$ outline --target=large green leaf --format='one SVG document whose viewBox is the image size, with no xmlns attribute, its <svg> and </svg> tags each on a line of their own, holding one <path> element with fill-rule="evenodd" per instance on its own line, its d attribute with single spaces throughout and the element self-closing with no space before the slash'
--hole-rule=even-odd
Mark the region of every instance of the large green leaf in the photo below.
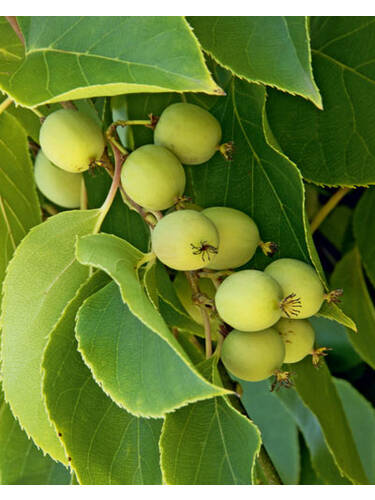
<svg viewBox="0 0 375 500">
<path fill-rule="evenodd" d="M 375 47 L 373 40 L 375 33 L 375 17 L 333 17 L 313 18 L 311 22 L 311 43 L 312 47 L 314 75 L 323 97 L 324 111 L 320 111 L 302 99 L 271 91 L 267 109 L 271 127 L 284 152 L 297 164 L 305 178 L 316 183 L 334 186 L 339 185 L 351 186 L 356 185 L 366 185 L 375 183 L 375 132 L 372 124 L 375 110 L 375 68 L 373 62 L 375 55 Z"/>
<path fill-rule="evenodd" d="M 341 402 L 330 374 L 324 362 L 322 362 L 318 370 L 313 365 L 309 356 L 302 361 L 296 364 L 290 365 L 290 370 L 295 373 L 294 381 L 296 389 L 301 398 L 306 406 L 314 413 L 318 420 L 325 438 L 327 445 L 334 457 L 336 464 L 342 472 L 353 482 L 357 484 L 368 484 L 368 480 L 364 471 L 356 446 L 354 439 Z"/>
<path fill-rule="evenodd" d="M 122 301 L 119 287 L 113 282 L 85 301 L 78 314 L 76 332 L 80 352 L 96 378 L 103 386 L 104 390 L 120 405 L 135 415 L 158 416 L 191 398 L 190 385 L 193 381 L 188 372 L 170 344 L 164 341 L 131 312 L 128 305 Z"/>
<path fill-rule="evenodd" d="M 0 117 L 0 252 L 2 256 L 0 260 L 0 291 L 7 264 L 15 249 L 21 240 L 32 227 L 41 221 L 40 210 L 33 177 L 33 170 L 28 151 L 27 136 L 25 131 L 14 117 L 7 113 L 2 113 Z"/>
<path fill-rule="evenodd" d="M 74 255 L 74 245 L 76 237 L 93 231 L 97 223 L 100 210 L 62 212 L 32 229 L 18 247 L 9 265 L 4 284 L 1 348 L 3 384 L 5 398 L 22 426 L 33 439 L 35 443 L 54 458 L 66 463 L 64 451 L 46 412 L 41 390 L 42 375 L 41 368 L 43 353 L 48 341 L 48 336 L 67 304 L 75 294 L 77 289 L 90 271 L 76 261 Z"/>
<path fill-rule="evenodd" d="M 360 254 L 362 258 L 364 266 L 374 287 L 375 285 L 375 222 L 374 218 L 375 204 L 375 189 L 370 187 L 362 196 L 358 204 L 354 213 L 354 232 Z"/>
<path fill-rule="evenodd" d="M 339 379 L 334 379 L 335 385 L 341 400 L 349 423 L 351 427 L 362 462 L 368 478 L 371 484 L 375 484 L 375 410 L 371 404 L 347 381 Z"/>
<path fill-rule="evenodd" d="M 331 278 L 332 287 L 344 288 L 344 293 L 342 299 L 342 306 L 345 312 L 351 315 L 357 323 L 358 329 L 358 334 L 349 334 L 349 339 L 355 349 L 366 362 L 375 369 L 375 309 L 369 293 L 362 269 L 361 258 L 358 249 L 355 248 L 346 254 L 336 266 Z"/>
<path fill-rule="evenodd" d="M 190 17 L 189 20 L 204 49 L 220 64 L 231 70 L 234 74 L 249 81 L 270 85 L 293 94 L 298 94 L 310 100 L 321 109 L 321 97 L 312 75 L 308 28 L 306 18 L 302 16 L 273 16 L 269 17 L 259 16 L 255 17 L 243 16 L 207 16 L 205 17 Z"/>
<path fill-rule="evenodd" d="M 257 425 L 261 432 L 263 443 L 284 484 L 298 484 L 299 480 L 300 466 L 300 462 L 298 436 L 298 431 L 295 422 L 280 400 L 275 393 L 270 391 L 270 385 L 268 381 L 264 381 L 255 383 L 239 380 L 243 391 L 241 398 L 242 403 L 253 422 Z"/>
<path fill-rule="evenodd" d="M 22 484 L 29 485 L 33 484 L 37 485 L 46 484 L 70 484 L 70 475 L 67 469 L 61 464 L 55 462 L 48 455 L 43 455 L 42 451 L 38 450 L 34 444 L 21 429 L 14 417 L 8 405 L 4 402 L 0 403 L 0 484 L 7 485 Z"/>
<path fill-rule="evenodd" d="M 351 484 L 340 472 L 328 447 L 318 419 L 314 414 L 303 402 L 301 398 L 295 390 L 280 389 L 277 393 L 278 396 L 292 416 L 302 433 L 307 446 L 309 450 L 311 460 L 314 471 L 325 484 Z"/>
<path fill-rule="evenodd" d="M 161 475 L 159 461 L 158 442 L 162 421 L 136 418 L 117 406 L 101 389 L 95 382 L 77 350 L 77 342 L 74 335 L 76 313 L 84 300 L 108 282 L 108 277 L 103 273 L 95 273 L 80 289 L 67 308 L 52 332 L 45 354 L 43 365 L 45 373 L 43 386 L 49 413 L 57 428 L 71 461 L 72 466 L 81 484 L 161 484 Z"/>
<path fill-rule="evenodd" d="M 142 406 L 148 404 L 143 393 L 137 402 L 135 397 L 131 407 L 128 400 L 125 407 L 136 415 L 161 416 L 167 412 L 191 402 L 212 397 L 228 392 L 222 388 L 213 385 L 203 378 L 194 368 L 189 358 L 171 332 L 160 314 L 149 300 L 138 278 L 136 268 L 144 254 L 120 238 L 102 233 L 78 239 L 76 254 L 79 262 L 104 270 L 116 281 L 120 288 L 122 300 L 128 306 L 129 310 L 144 326 L 143 334 L 152 334 L 157 336 L 159 344 L 155 341 L 155 346 L 159 345 L 159 353 L 162 345 L 173 369 L 174 374 L 170 379 L 168 384 L 161 388 L 158 401 L 153 401 L 153 406 Z M 95 353 L 95 363 L 90 360 L 84 350 L 84 355 L 95 376 L 119 404 L 125 404 L 109 386 L 118 387 L 116 380 L 116 344 L 119 340 L 111 334 L 108 341 L 112 343 L 111 358 L 106 366 L 112 372 L 105 378 L 100 376 L 98 371 L 101 367 L 101 354 Z M 142 346 L 140 342 L 139 349 L 140 357 Z M 167 368 L 160 363 L 159 367 Z M 144 362 L 148 359 L 146 355 Z"/>
<path fill-rule="evenodd" d="M 160 443 L 161 455 L 161 464 L 164 481 L 168 484 L 251 484 L 255 459 L 259 451 L 261 441 L 258 429 L 251 421 L 232 407 L 225 397 L 217 397 L 209 400 L 191 404 L 167 415 L 164 422 Z M 211 371 L 216 369 L 215 359 L 211 358 L 198 365 L 201 370 L 209 376 Z M 214 374 L 214 381 L 218 376 Z"/>
<path fill-rule="evenodd" d="M 183 17 L 154 16 L 95 17 L 91 16 L 75 17 L 44 17 L 32 16 L 18 18 L 26 43 L 26 55 L 12 75 L 0 75 L 0 86 L 19 103 L 27 107 L 37 106 L 43 103 L 97 96 L 105 96 L 136 92 L 191 91 L 195 92 L 222 93 L 206 68 L 200 47 L 188 24 Z"/>
</svg>

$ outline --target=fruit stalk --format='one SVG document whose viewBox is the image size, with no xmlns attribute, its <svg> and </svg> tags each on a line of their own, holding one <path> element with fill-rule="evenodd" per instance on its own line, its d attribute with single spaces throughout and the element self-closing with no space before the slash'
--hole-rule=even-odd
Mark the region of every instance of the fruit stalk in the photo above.
<svg viewBox="0 0 375 500">
<path fill-rule="evenodd" d="M 315 216 L 311 223 L 310 227 L 312 235 L 314 233 L 329 214 L 338 204 L 341 200 L 352 188 L 346 187 L 342 187 L 337 190 L 334 194 L 322 208 L 318 212 Z"/>
<path fill-rule="evenodd" d="M 204 304 L 198 303 L 204 325 L 205 337 L 205 344 L 206 360 L 212 356 L 212 344 L 211 327 L 209 318 L 208 313 L 206 309 Z M 198 283 L 198 279 L 196 273 L 191 271 L 186 271 L 185 274 L 192 290 L 193 296 L 197 296 L 201 293 L 199 289 Z"/>
</svg>

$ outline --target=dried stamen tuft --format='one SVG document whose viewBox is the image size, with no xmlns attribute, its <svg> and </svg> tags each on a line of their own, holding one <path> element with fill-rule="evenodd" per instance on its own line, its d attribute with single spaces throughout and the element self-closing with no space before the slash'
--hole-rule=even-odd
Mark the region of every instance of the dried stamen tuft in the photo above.
<svg viewBox="0 0 375 500">
<path fill-rule="evenodd" d="M 229 142 L 225 143 L 224 143 L 218 146 L 218 148 L 217 148 L 227 161 L 231 161 L 233 157 L 234 147 L 234 145 L 232 141 Z"/>
<path fill-rule="evenodd" d="M 342 295 L 343 295 L 343 289 L 335 289 L 337 290 L 333 290 L 328 293 L 324 295 L 325 300 L 329 303 L 339 303 Z"/>
<path fill-rule="evenodd" d="M 213 246 L 209 244 L 205 241 L 201 241 L 199 246 L 197 246 L 191 243 L 191 247 L 194 255 L 198 255 L 201 254 L 202 260 L 204 262 L 205 262 L 207 258 L 208 263 L 212 258 L 212 254 L 216 255 L 218 252 L 218 248 Z"/>
<path fill-rule="evenodd" d="M 294 373 L 286 371 L 279 370 L 275 370 L 274 375 L 274 380 L 271 386 L 271 392 L 272 392 L 276 389 L 277 392 L 281 387 L 290 388 L 294 385 L 293 382 L 292 378 L 294 374 Z"/>
<path fill-rule="evenodd" d="M 280 304 L 280 307 L 284 313 L 285 313 L 288 318 L 291 318 L 299 315 L 301 307 L 302 307 L 301 301 L 299 297 L 298 298 L 294 292 L 283 299 Z"/>
<path fill-rule="evenodd" d="M 326 347 L 323 347 L 316 349 L 311 353 L 312 355 L 312 362 L 314 366 L 314 367 L 318 368 L 321 362 L 322 358 L 328 355 L 328 352 L 326 351 L 330 351 L 333 349 Z"/>
</svg>

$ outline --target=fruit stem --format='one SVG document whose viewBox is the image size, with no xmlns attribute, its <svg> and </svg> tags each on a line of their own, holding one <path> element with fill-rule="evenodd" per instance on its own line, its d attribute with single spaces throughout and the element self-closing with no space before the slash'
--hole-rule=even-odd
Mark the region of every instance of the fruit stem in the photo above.
<svg viewBox="0 0 375 500">
<path fill-rule="evenodd" d="M 39 117 L 39 118 L 44 120 L 45 118 L 45 116 L 36 108 L 30 108 L 30 112 L 31 110 L 35 115 Z"/>
<path fill-rule="evenodd" d="M 81 180 L 80 199 L 80 209 L 82 210 L 86 210 L 88 206 L 88 200 L 86 187 L 85 182 L 83 176 Z"/>
<path fill-rule="evenodd" d="M 100 209 L 101 212 L 94 230 L 94 234 L 98 233 L 105 218 L 112 204 L 120 184 L 122 166 L 123 166 L 125 159 L 122 154 L 116 147 L 112 146 L 112 148 L 115 160 L 115 169 L 110 189 L 104 202 Z"/>
<path fill-rule="evenodd" d="M 59 104 L 65 109 L 73 110 L 77 111 L 77 108 L 75 104 L 71 101 L 61 101 Z"/>
<path fill-rule="evenodd" d="M 8 96 L 0 105 L 0 114 L 4 111 L 12 104 L 13 100 Z"/>
<path fill-rule="evenodd" d="M 326 204 L 322 206 L 312 221 L 310 227 L 312 235 L 318 228 L 326 218 L 329 214 L 338 204 L 341 200 L 352 188 L 346 187 L 342 187 L 336 191 Z"/>
<path fill-rule="evenodd" d="M 260 449 L 259 454 L 257 458 L 259 464 L 264 474 L 268 481 L 272 485 L 281 485 L 283 484 L 280 477 L 271 460 L 263 444 Z"/>
<path fill-rule="evenodd" d="M 205 334 L 205 344 L 206 360 L 212 356 L 212 344 L 211 327 L 209 318 L 208 313 L 204 304 L 196 303 L 200 309 L 201 315 L 203 321 Z M 192 290 L 193 296 L 197 296 L 201 294 L 198 283 L 198 278 L 197 274 L 193 271 L 186 271 L 185 274 Z"/>
</svg>

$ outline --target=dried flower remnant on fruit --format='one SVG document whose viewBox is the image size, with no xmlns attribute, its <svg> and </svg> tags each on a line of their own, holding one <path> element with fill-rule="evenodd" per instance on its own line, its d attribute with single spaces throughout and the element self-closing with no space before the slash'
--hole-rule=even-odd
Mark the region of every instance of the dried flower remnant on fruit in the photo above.
<svg viewBox="0 0 375 500">
<path fill-rule="evenodd" d="M 205 241 L 201 241 L 199 246 L 195 245 L 191 243 L 190 245 L 193 251 L 194 256 L 195 255 L 201 255 L 203 263 L 208 262 L 212 259 L 211 255 L 216 255 L 218 252 L 218 248 L 213 246 L 209 244 Z"/>
<path fill-rule="evenodd" d="M 318 368 L 321 364 L 323 357 L 327 357 L 328 353 L 327 351 L 331 351 L 333 349 L 331 348 L 326 347 L 322 347 L 316 349 L 312 351 L 312 362 L 314 366 L 314 367 Z"/>
<path fill-rule="evenodd" d="M 293 293 L 283 299 L 280 304 L 280 308 L 285 314 L 288 318 L 296 317 L 300 314 L 299 313 L 302 306 L 300 298 L 296 297 L 296 294 Z"/>
<path fill-rule="evenodd" d="M 271 392 L 275 391 L 274 390 L 278 391 L 281 387 L 290 388 L 294 386 L 294 384 L 292 378 L 294 374 L 294 373 L 288 371 L 276 370 L 274 373 L 274 380 L 271 386 Z"/>
</svg>

